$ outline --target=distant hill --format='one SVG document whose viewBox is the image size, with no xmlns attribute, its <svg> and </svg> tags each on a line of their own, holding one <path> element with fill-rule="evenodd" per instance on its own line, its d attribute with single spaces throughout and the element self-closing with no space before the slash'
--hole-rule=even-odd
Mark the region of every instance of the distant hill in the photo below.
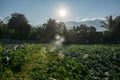
<svg viewBox="0 0 120 80">
<path fill-rule="evenodd" d="M 102 25 L 101 21 L 105 21 L 106 23 L 106 20 L 102 20 L 96 19 L 97 20 L 87 21 L 79 21 L 81 22 L 71 21 L 65 22 L 65 23 L 68 29 L 69 28 L 75 26 L 80 26 L 82 24 L 86 24 L 88 26 L 94 26 L 95 27 L 97 31 L 104 31 L 106 29 L 100 26 Z"/>
</svg>

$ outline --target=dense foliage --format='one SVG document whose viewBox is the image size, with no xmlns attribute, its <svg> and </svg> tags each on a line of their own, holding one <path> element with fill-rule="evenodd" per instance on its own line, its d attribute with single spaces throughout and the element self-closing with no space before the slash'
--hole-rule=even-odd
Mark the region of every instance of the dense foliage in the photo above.
<svg viewBox="0 0 120 80">
<path fill-rule="evenodd" d="M 24 14 L 18 13 L 12 13 L 10 17 L 6 18 L 6 21 L 4 21 L 0 20 L 0 38 L 2 39 L 19 40 L 31 40 L 38 41 L 42 43 L 46 43 L 51 42 L 56 34 L 59 34 L 65 37 L 66 41 L 65 43 L 71 44 L 69 43 L 80 44 L 88 44 L 101 43 L 105 42 L 105 43 L 109 42 L 110 43 L 120 43 L 120 16 L 117 16 L 117 17 L 113 19 L 112 16 L 107 17 L 107 23 L 103 22 L 102 22 L 101 26 L 105 28 L 109 31 L 97 32 L 96 33 L 96 28 L 93 26 L 88 26 L 84 24 L 83 24 L 76 26 L 72 26 L 71 29 L 69 25 L 69 29 L 63 22 L 58 22 L 54 19 L 52 19 L 50 18 L 47 22 L 40 25 L 34 26 L 30 25 L 28 21 Z"/>
<path fill-rule="evenodd" d="M 28 25 L 28 22 L 26 18 L 23 14 L 15 13 L 13 14 L 11 14 L 11 18 L 9 19 L 8 26 L 8 32 L 10 36 L 10 38 L 17 39 L 24 39 L 28 38 L 28 36 L 30 32 L 31 28 L 29 23 Z"/>
<path fill-rule="evenodd" d="M 107 18 L 107 23 L 103 22 L 101 23 L 103 23 L 102 27 L 106 28 L 109 32 L 110 33 L 104 36 L 107 36 L 105 37 L 109 39 L 106 39 L 107 41 L 111 40 L 115 41 L 120 40 L 120 16 L 116 16 L 114 19 L 113 16 L 110 16 L 105 18 Z"/>
<path fill-rule="evenodd" d="M 0 79 L 3 80 L 10 80 L 15 79 L 15 80 L 19 79 L 28 80 L 118 80 L 120 75 L 120 53 L 120 45 L 66 45 L 62 47 L 51 47 L 50 45 L 46 44 L 25 44 L 21 45 L 17 44 L 6 45 L 2 44 L 4 45 L 0 45 Z"/>
</svg>

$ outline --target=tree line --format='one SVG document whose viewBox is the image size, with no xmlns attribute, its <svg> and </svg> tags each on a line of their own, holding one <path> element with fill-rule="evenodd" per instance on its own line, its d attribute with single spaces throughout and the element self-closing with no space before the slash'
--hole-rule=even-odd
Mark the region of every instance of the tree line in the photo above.
<svg viewBox="0 0 120 80">
<path fill-rule="evenodd" d="M 99 43 L 116 42 L 120 40 L 120 16 L 118 16 L 115 18 L 111 17 L 113 16 L 106 17 L 107 21 L 108 21 L 107 23 L 103 22 L 100 23 L 104 24 L 100 26 L 106 28 L 106 31 L 100 32 L 96 32 L 96 28 L 93 26 L 88 26 L 84 24 L 82 24 L 78 26 L 74 26 L 71 28 L 67 28 L 64 22 L 56 22 L 56 20 L 51 18 L 45 23 L 41 25 L 36 26 L 32 26 L 28 21 L 24 14 L 18 13 L 13 13 L 8 19 L 7 17 L 6 23 L 2 20 L 0 20 L 0 38 L 3 39 L 20 40 L 33 40 L 37 41 L 41 43 L 48 43 L 52 40 L 54 40 L 55 35 L 58 34 L 64 37 L 65 37 L 65 43 L 66 43 L 70 44 L 68 43 L 83 44 L 81 43 L 86 44 Z"/>
</svg>

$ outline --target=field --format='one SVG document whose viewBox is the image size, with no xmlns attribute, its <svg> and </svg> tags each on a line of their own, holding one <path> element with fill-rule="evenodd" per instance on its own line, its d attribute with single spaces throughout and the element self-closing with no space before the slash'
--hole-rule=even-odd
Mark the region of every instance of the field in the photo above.
<svg viewBox="0 0 120 80">
<path fill-rule="evenodd" d="M 0 80 L 118 80 L 120 77 L 120 45 L 75 45 L 65 45 L 61 47 L 51 47 L 50 45 L 46 44 L 15 44 L 7 45 L 1 44 L 0 47 Z"/>
</svg>

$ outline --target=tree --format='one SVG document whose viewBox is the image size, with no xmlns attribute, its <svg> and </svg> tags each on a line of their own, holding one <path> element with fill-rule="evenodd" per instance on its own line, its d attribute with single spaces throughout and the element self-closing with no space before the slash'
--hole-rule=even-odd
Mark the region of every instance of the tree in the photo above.
<svg viewBox="0 0 120 80">
<path fill-rule="evenodd" d="M 54 39 L 54 38 L 57 33 L 59 24 L 58 26 L 58 22 L 57 24 L 56 20 L 50 18 L 47 22 L 48 23 L 43 24 L 43 25 L 45 29 L 44 28 L 45 32 L 45 42 L 49 42 Z"/>
<path fill-rule="evenodd" d="M 114 32 L 120 32 L 120 16 L 117 16 L 114 21 L 115 21 L 115 25 Z"/>
<path fill-rule="evenodd" d="M 11 33 L 11 30 L 13 32 L 14 30 L 14 35 L 11 35 L 12 38 L 19 39 L 27 39 L 30 31 L 31 29 L 30 24 L 28 24 L 28 21 L 24 15 L 20 13 L 14 13 L 10 15 L 12 16 L 11 17 L 8 22 L 8 29 Z"/>
<path fill-rule="evenodd" d="M 96 34 L 97 36 L 96 32 L 96 28 L 94 26 L 90 26 L 89 29 L 89 36 L 88 37 L 89 43 L 95 43 L 96 39 Z"/>
<path fill-rule="evenodd" d="M 30 39 L 40 41 L 38 42 L 43 42 L 44 40 L 45 32 L 45 28 L 44 27 L 40 25 L 41 26 L 38 26 L 32 27 L 29 37 Z"/>
<path fill-rule="evenodd" d="M 106 16 L 107 22 L 108 23 L 102 22 L 103 24 L 104 25 L 100 26 L 106 28 L 109 32 L 109 38 L 111 38 L 113 40 L 118 40 L 119 39 L 120 41 L 120 16 L 117 16 L 117 17 L 113 19 L 113 17 L 111 16 L 107 17 Z"/>
<path fill-rule="evenodd" d="M 0 38 L 8 38 L 8 35 L 7 24 L 5 24 L 1 19 L 0 22 Z"/>
<path fill-rule="evenodd" d="M 58 31 L 57 32 L 62 35 L 64 35 L 64 34 L 66 30 L 66 26 L 64 22 L 62 22 L 58 23 L 59 27 L 58 25 Z"/>
<path fill-rule="evenodd" d="M 80 32 L 83 33 L 87 33 L 88 29 L 88 27 L 86 25 L 82 24 L 80 26 Z"/>
<path fill-rule="evenodd" d="M 100 22 L 104 25 L 100 26 L 106 28 L 109 32 L 113 32 L 115 27 L 114 23 L 115 25 L 115 22 L 112 16 L 108 16 L 110 17 L 106 17 L 107 21 L 107 23 L 103 22 L 105 21 Z"/>
<path fill-rule="evenodd" d="M 90 26 L 89 29 L 90 34 L 91 33 L 95 33 L 96 32 L 96 28 L 94 26 Z"/>
</svg>

